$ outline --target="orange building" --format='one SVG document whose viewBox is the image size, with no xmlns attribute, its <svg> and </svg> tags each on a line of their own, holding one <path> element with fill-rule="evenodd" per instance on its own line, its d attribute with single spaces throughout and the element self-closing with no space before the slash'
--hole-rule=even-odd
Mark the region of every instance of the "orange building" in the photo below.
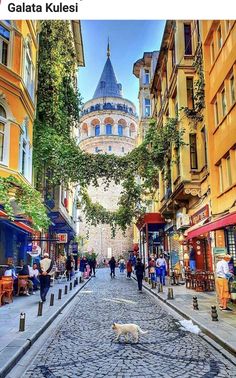
<svg viewBox="0 0 236 378">
<path fill-rule="evenodd" d="M 35 110 L 36 68 L 38 46 L 36 26 L 37 28 L 37 21 L 14 21 L 2 20 L 0 23 L 0 176 L 5 177 L 12 175 L 30 185 L 32 184 L 32 147 L 33 125 Z M 9 258 L 13 258 L 15 264 L 25 257 L 29 227 L 20 226 L 5 219 L 3 210 L 2 208 L 0 223 L 0 264 L 5 264 Z"/>
</svg>

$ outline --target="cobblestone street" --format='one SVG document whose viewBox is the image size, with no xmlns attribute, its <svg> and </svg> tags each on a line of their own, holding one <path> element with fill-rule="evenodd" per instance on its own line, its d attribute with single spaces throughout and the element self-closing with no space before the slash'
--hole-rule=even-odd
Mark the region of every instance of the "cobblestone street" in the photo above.
<svg viewBox="0 0 236 378">
<path fill-rule="evenodd" d="M 97 272 L 97 277 L 92 279 L 78 295 L 74 307 L 70 313 L 51 335 L 48 335 L 48 340 L 38 354 L 25 374 L 24 378 L 83 377 L 89 378 L 96 377 L 149 377 L 192 378 L 235 377 L 235 367 L 217 351 L 216 351 L 199 336 L 182 330 L 177 320 L 164 309 L 162 304 L 145 291 L 141 295 L 137 290 L 137 283 L 132 280 L 127 280 L 125 276 L 117 272 L 116 279 L 110 279 L 108 269 L 102 269 Z M 120 323 L 136 323 L 144 330 L 149 330 L 148 334 L 140 335 L 140 340 L 138 344 L 121 342 L 114 342 L 114 335 L 111 326 L 114 321 Z"/>
</svg>

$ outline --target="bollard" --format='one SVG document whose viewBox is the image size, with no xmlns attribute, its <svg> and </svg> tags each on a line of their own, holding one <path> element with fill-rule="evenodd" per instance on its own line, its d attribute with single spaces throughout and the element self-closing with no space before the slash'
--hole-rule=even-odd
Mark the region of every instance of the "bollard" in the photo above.
<svg viewBox="0 0 236 378">
<path fill-rule="evenodd" d="M 59 289 L 58 294 L 58 299 L 59 301 L 62 297 L 62 289 Z"/>
<path fill-rule="evenodd" d="M 152 287 L 150 288 L 155 289 L 155 281 L 152 281 Z"/>
<path fill-rule="evenodd" d="M 69 286 L 65 285 L 64 294 L 66 295 L 68 292 L 68 287 Z"/>
<path fill-rule="evenodd" d="M 193 309 L 195 310 L 199 310 L 198 304 L 198 300 L 196 296 L 194 296 L 193 299 Z"/>
<path fill-rule="evenodd" d="M 73 286 L 75 289 L 76 285 L 76 280 L 74 279 Z"/>
<path fill-rule="evenodd" d="M 163 285 L 159 283 L 158 288 L 158 293 L 162 293 L 163 291 Z"/>
<path fill-rule="evenodd" d="M 148 277 L 146 277 L 144 278 L 145 282 L 148 282 Z"/>
<path fill-rule="evenodd" d="M 152 279 L 148 278 L 148 283 L 151 284 L 151 280 Z"/>
<path fill-rule="evenodd" d="M 211 313 L 212 321 L 218 321 L 218 314 L 216 308 L 216 306 L 211 306 Z"/>
<path fill-rule="evenodd" d="M 42 316 L 43 308 L 43 302 L 41 301 L 39 301 L 38 306 L 38 315 L 36 316 Z"/>
<path fill-rule="evenodd" d="M 25 313 L 21 313 L 20 316 L 19 331 L 20 332 L 24 332 L 25 330 Z"/>
<path fill-rule="evenodd" d="M 75 280 L 75 285 L 78 285 L 78 277 L 76 277 Z"/>
<path fill-rule="evenodd" d="M 70 282 L 69 289 L 70 290 L 72 290 L 73 284 L 74 283 Z"/>
<path fill-rule="evenodd" d="M 51 293 L 50 300 L 50 306 L 53 306 L 54 304 L 54 295 L 55 294 Z"/>
<path fill-rule="evenodd" d="M 174 299 L 173 288 L 168 288 L 168 292 L 167 299 L 172 300 L 170 299 Z"/>
<path fill-rule="evenodd" d="M 80 275 L 79 282 L 79 283 L 83 283 L 84 282 L 84 278 L 81 276 Z M 78 278 L 77 277 L 77 279 L 78 279 Z M 78 281 L 77 282 L 78 284 Z"/>
</svg>

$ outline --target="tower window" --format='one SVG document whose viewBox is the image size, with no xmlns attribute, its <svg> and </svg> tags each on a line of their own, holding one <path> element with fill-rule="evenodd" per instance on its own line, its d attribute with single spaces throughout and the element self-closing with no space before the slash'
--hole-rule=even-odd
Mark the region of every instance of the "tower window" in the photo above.
<svg viewBox="0 0 236 378">
<path fill-rule="evenodd" d="M 112 135 L 112 125 L 111 124 L 107 124 L 106 127 L 106 135 Z"/>
<path fill-rule="evenodd" d="M 124 152 L 124 147 L 122 147 L 122 152 Z"/>
<path fill-rule="evenodd" d="M 123 125 L 118 125 L 118 134 L 119 136 L 123 136 Z"/>
<path fill-rule="evenodd" d="M 95 136 L 99 136 L 100 134 L 100 125 L 96 125 L 95 128 Z"/>
<path fill-rule="evenodd" d="M 109 146 L 108 149 L 108 151 L 112 151 L 112 146 Z"/>
</svg>

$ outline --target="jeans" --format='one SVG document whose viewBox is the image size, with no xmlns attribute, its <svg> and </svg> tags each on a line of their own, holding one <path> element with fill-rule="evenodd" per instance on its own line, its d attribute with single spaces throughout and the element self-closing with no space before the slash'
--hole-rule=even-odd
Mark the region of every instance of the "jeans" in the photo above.
<svg viewBox="0 0 236 378">
<path fill-rule="evenodd" d="M 138 288 L 141 292 L 142 288 L 142 285 L 143 275 L 137 275 L 138 287 Z"/>
<path fill-rule="evenodd" d="M 151 281 L 155 281 L 154 282 L 156 281 L 156 277 L 155 273 L 151 273 L 150 276 L 151 274 Z"/>
<path fill-rule="evenodd" d="M 165 267 L 161 267 L 160 270 L 160 283 L 163 285 L 165 285 L 165 277 L 166 271 Z"/>
<path fill-rule="evenodd" d="M 131 272 L 127 272 L 127 278 L 131 278 Z"/>
<path fill-rule="evenodd" d="M 115 277 L 115 267 L 110 267 L 111 273 L 110 271 L 111 278 L 112 276 Z"/>
<path fill-rule="evenodd" d="M 46 296 L 49 290 L 50 286 L 50 275 L 41 275 L 39 276 L 40 282 L 40 292 L 41 300 L 44 301 L 46 300 Z"/>
<path fill-rule="evenodd" d="M 37 290 L 40 283 L 40 281 L 35 277 L 31 277 L 30 280 L 32 281 L 33 285 L 33 290 L 36 291 Z"/>
</svg>

